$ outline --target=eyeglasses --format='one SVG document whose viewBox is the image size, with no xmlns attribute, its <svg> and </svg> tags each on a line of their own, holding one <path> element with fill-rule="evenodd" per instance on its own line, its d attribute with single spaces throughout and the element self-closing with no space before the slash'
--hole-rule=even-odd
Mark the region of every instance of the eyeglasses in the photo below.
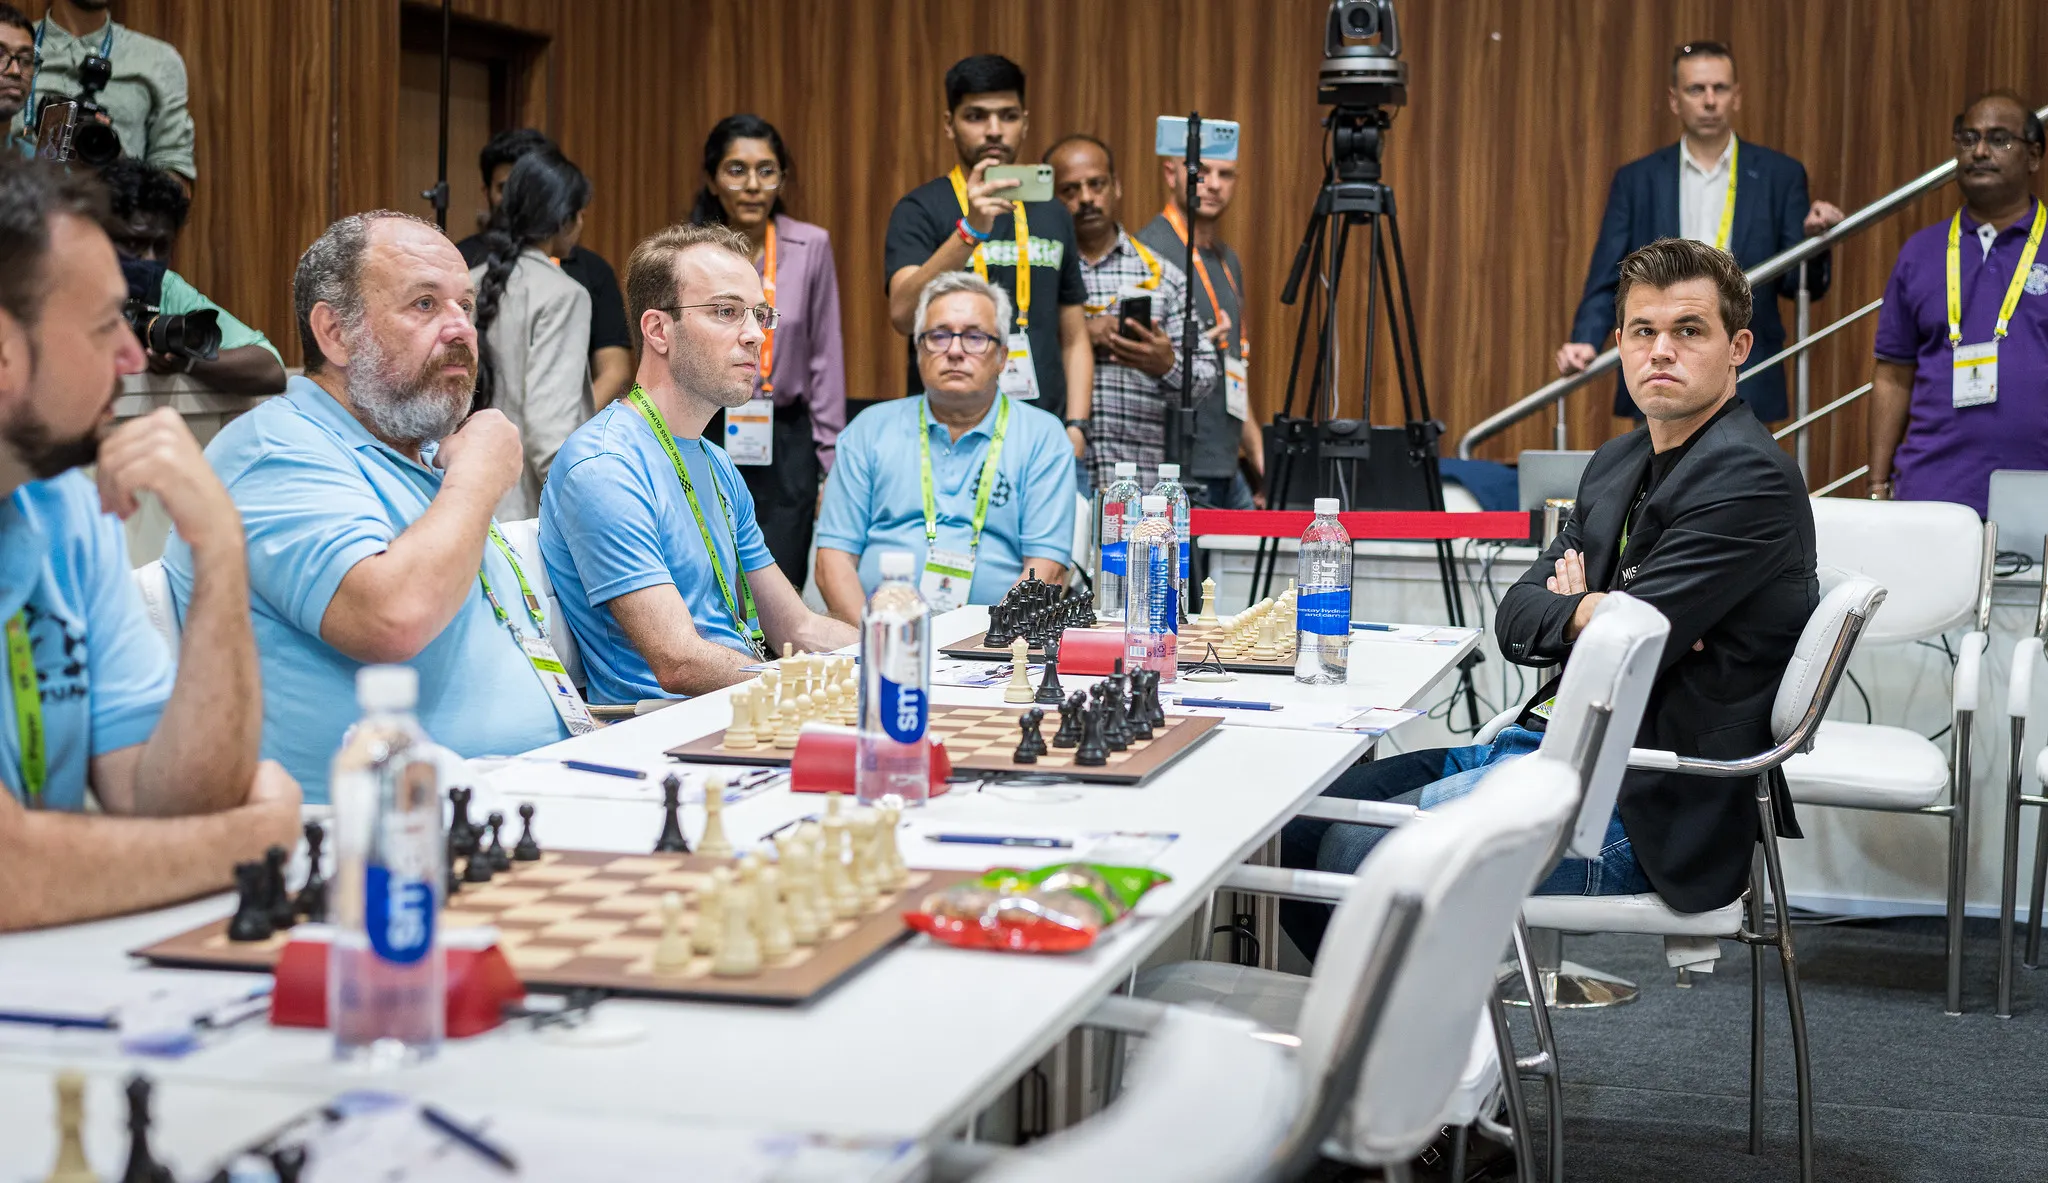
<svg viewBox="0 0 2048 1183">
<path fill-rule="evenodd" d="M 1987 144 L 1992 150 L 2000 152 L 2010 151 L 2025 141 L 2019 136 L 2005 128 L 1994 128 L 1987 132 L 1981 132 L 1975 129 L 1966 129 L 1954 132 L 1952 139 L 1958 152 L 1974 152 L 1980 143 Z"/>
<path fill-rule="evenodd" d="M 718 171 L 718 181 L 721 187 L 733 191 L 745 190 L 750 176 L 754 178 L 761 189 L 772 191 L 778 189 L 783 179 L 782 170 L 774 162 L 764 162 L 751 169 L 741 161 L 729 161 Z"/>
<path fill-rule="evenodd" d="M 26 75 L 32 72 L 36 63 L 36 56 L 33 48 L 10 54 L 0 55 L 0 73 L 11 72 Z"/>
<path fill-rule="evenodd" d="M 984 355 L 998 339 L 993 335 L 974 328 L 958 332 L 939 329 L 927 331 L 918 338 L 920 345 L 927 354 L 940 355 L 948 352 L 957 340 L 964 353 L 973 356 Z"/>
<path fill-rule="evenodd" d="M 686 309 L 699 308 L 708 309 L 712 318 L 723 327 L 732 328 L 740 325 L 749 312 L 764 331 L 772 331 L 777 327 L 780 317 L 779 310 L 766 302 L 750 307 L 732 302 L 714 302 L 692 305 L 660 307 L 659 310 L 675 315 Z"/>
</svg>

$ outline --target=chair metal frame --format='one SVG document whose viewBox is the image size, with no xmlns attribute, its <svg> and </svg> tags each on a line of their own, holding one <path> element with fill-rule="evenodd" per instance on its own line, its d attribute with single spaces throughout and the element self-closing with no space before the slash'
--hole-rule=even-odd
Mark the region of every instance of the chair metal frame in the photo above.
<svg viewBox="0 0 2048 1183">
<path fill-rule="evenodd" d="M 2012 1016 L 2014 933 L 2019 861 L 2019 838 L 2022 805 L 2037 808 L 2038 825 L 2031 879 L 2030 906 L 2023 960 L 2028 969 L 2039 968 L 2044 888 L 2048 888 L 2048 791 L 2025 794 L 2023 760 L 2034 670 L 2042 664 L 2043 642 L 2048 639 L 2048 564 L 2042 567 L 2042 585 L 2032 633 L 2015 644 L 2006 705 L 2010 721 L 2010 761 L 2006 788 L 1999 917 L 1999 957 L 1996 1016 L 2004 1019 Z"/>
</svg>

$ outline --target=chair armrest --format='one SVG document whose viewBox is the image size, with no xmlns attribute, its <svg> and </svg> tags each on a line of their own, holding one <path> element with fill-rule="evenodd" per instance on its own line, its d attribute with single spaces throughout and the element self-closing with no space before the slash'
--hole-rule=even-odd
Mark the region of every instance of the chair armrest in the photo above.
<svg viewBox="0 0 2048 1183">
<path fill-rule="evenodd" d="M 1515 722 L 1522 715 L 1523 708 L 1518 705 L 1503 710 L 1483 725 L 1475 735 L 1472 742 L 1479 745 L 1490 744 L 1506 726 Z"/>
<path fill-rule="evenodd" d="M 1989 639 L 1983 631 L 1972 631 L 1962 638 L 1957 657 L 1953 687 L 1953 710 L 1958 713 L 1977 711 L 1982 698 L 1984 675 L 1983 657 Z"/>
<path fill-rule="evenodd" d="M 1232 868 L 1220 885 L 1221 889 L 1276 897 L 1334 904 L 1342 901 L 1356 881 L 1354 875 L 1247 864 Z"/>
<path fill-rule="evenodd" d="M 2007 713 L 2011 718 L 2024 720 L 2029 717 L 2035 671 L 2044 659 L 2043 640 L 2029 636 L 2021 639 L 2015 646 L 2011 664 L 2006 701 Z"/>
<path fill-rule="evenodd" d="M 1365 801 L 1326 797 L 1317 797 L 1302 807 L 1296 816 L 1303 818 L 1394 828 L 1413 820 L 1423 812 L 1416 807 L 1376 801 Z"/>
<path fill-rule="evenodd" d="M 1679 768 L 1679 757 L 1673 752 L 1662 750 L 1635 748 L 1629 750 L 1628 768 L 1673 771 Z"/>
</svg>

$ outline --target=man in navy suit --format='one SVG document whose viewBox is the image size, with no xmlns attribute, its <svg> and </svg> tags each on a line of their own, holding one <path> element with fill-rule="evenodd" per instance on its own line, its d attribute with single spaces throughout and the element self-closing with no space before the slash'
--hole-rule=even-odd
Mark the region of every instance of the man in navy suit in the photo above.
<svg viewBox="0 0 2048 1183">
<path fill-rule="evenodd" d="M 1809 236 L 1823 233 L 1843 219 L 1843 211 L 1826 201 L 1809 201 L 1806 171 L 1797 160 L 1735 136 L 1730 122 L 1741 101 L 1731 49 L 1719 42 L 1697 41 L 1680 46 L 1674 55 L 1669 103 L 1685 129 L 1681 141 L 1623 166 L 1615 174 L 1569 342 L 1555 356 L 1560 375 L 1579 372 L 1591 363 L 1612 333 L 1620 261 L 1634 250 L 1662 237 L 1691 238 L 1728 250 L 1748 270 Z M 1796 267 L 1767 289 L 1757 290 L 1752 324 L 1755 358 L 1769 358 L 1784 346 L 1786 334 L 1776 297 L 1796 298 L 1799 276 Z M 1743 383 L 1743 400 L 1765 421 L 1781 420 L 1789 413 L 1782 364 Z M 1808 265 L 1808 287 L 1814 298 L 1825 293 L 1831 276 L 1825 252 Z M 1614 414 L 1642 418 L 1642 414 L 1618 380 Z"/>
</svg>

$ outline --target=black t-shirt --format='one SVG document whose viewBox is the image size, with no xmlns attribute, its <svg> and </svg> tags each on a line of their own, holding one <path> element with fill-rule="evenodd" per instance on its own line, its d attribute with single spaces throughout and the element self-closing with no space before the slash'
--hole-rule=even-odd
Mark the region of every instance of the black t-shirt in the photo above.
<svg viewBox="0 0 2048 1183">
<path fill-rule="evenodd" d="M 584 287 L 591 297 L 592 313 L 589 347 L 592 352 L 605 347 L 632 348 L 632 341 L 628 329 L 621 291 L 614 270 L 603 258 L 594 252 L 579 246 L 559 262 L 563 272 Z M 486 251 L 481 234 L 472 234 L 456 244 L 467 266 L 473 268 L 483 263 Z"/>
<path fill-rule="evenodd" d="M 1038 407 L 1065 419 L 1066 383 L 1059 341 L 1059 306 L 1085 304 L 1087 292 L 1071 217 L 1059 202 L 1024 203 L 1028 227 L 1032 298 L 1027 328 L 1040 394 Z M 898 201 L 891 214 L 885 242 L 885 281 L 903 268 L 922 267 L 948 236 L 954 235 L 962 211 L 949 179 L 943 175 L 913 190 Z M 1000 285 L 1016 303 L 1016 246 L 1014 216 L 1006 213 L 995 221 L 991 239 L 983 248 L 990 281 Z M 911 395 L 923 391 L 914 351 L 909 358 L 907 389 Z"/>
</svg>

